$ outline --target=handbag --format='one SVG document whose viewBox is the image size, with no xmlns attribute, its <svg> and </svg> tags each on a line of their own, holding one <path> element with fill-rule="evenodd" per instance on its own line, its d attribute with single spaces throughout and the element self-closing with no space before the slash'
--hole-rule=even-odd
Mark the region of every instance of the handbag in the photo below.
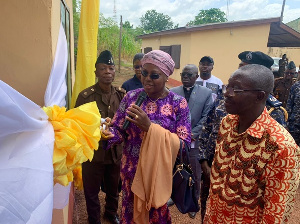
<svg viewBox="0 0 300 224">
<path fill-rule="evenodd" d="M 187 144 L 185 144 L 186 159 L 186 163 L 183 162 L 182 153 L 182 141 L 180 140 L 179 158 L 176 158 L 175 164 L 173 170 L 173 178 L 172 193 L 171 198 L 174 202 L 179 211 L 184 214 L 190 212 L 198 212 L 200 208 L 196 196 L 196 192 L 195 179 L 190 163 L 189 154 L 189 150 Z"/>
</svg>

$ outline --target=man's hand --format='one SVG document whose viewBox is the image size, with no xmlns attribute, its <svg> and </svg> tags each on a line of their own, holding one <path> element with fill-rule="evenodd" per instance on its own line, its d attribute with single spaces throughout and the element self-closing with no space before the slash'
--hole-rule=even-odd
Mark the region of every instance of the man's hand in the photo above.
<svg viewBox="0 0 300 224">
<path fill-rule="evenodd" d="M 114 137 L 114 133 L 113 135 L 109 130 L 110 129 L 105 129 L 107 130 L 102 130 L 101 132 L 101 136 L 106 140 L 108 140 Z"/>
<path fill-rule="evenodd" d="M 200 162 L 201 164 L 201 168 L 203 172 L 204 177 L 208 179 L 210 179 L 211 166 L 210 168 L 207 161 L 208 160 L 204 160 Z"/>
</svg>

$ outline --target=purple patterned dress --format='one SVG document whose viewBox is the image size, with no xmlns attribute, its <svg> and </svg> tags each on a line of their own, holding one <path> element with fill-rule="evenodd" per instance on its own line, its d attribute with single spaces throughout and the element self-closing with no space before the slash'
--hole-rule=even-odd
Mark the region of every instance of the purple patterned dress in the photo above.
<svg viewBox="0 0 300 224">
<path fill-rule="evenodd" d="M 137 89 L 128 92 L 121 102 L 119 108 L 112 121 L 111 131 L 115 136 L 109 141 L 108 146 L 109 147 L 113 144 L 124 142 L 123 154 L 121 167 L 122 189 L 122 200 L 121 223 L 128 224 L 133 223 L 133 206 L 134 196 L 131 190 L 131 186 L 135 175 L 139 157 L 140 148 L 144 133 L 134 124 L 131 122 L 125 132 L 122 128 L 126 114 L 127 116 L 126 110 L 130 105 L 136 101 L 139 93 L 145 89 Z M 190 144 L 191 128 L 190 115 L 187 101 L 181 96 L 177 95 L 170 91 L 169 93 L 165 98 L 157 100 L 156 102 L 152 101 L 147 97 L 141 106 L 142 110 L 146 112 L 151 122 L 158 124 L 173 133 L 177 133 L 178 137 L 184 140 L 188 144 Z M 165 205 L 157 209 L 152 208 L 149 215 L 150 219 L 149 222 L 162 224 L 165 223 L 171 223 L 171 216 L 166 203 Z"/>
</svg>

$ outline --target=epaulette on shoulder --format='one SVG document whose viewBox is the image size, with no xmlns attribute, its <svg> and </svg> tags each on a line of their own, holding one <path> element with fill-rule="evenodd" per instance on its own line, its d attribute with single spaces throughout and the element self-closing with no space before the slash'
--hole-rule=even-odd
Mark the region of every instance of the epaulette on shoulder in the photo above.
<svg viewBox="0 0 300 224">
<path fill-rule="evenodd" d="M 115 87 L 117 91 L 122 92 L 120 93 L 126 94 L 126 90 L 120 87 Z"/>
<path fill-rule="evenodd" d="M 275 98 L 275 97 L 270 94 L 269 95 L 267 99 L 267 103 L 272 107 L 278 107 L 282 106 L 282 102 L 281 102 Z"/>
<path fill-rule="evenodd" d="M 94 86 L 90 86 L 92 87 L 89 87 L 81 92 L 81 95 L 85 98 L 86 98 L 90 95 L 94 93 L 95 93 L 95 89 Z"/>
</svg>

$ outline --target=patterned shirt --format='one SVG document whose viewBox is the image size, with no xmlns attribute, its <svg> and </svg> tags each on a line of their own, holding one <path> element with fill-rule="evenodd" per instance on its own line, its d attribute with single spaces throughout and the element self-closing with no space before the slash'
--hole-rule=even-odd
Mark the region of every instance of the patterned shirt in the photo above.
<svg viewBox="0 0 300 224">
<path fill-rule="evenodd" d="M 228 115 L 222 121 L 217 141 L 216 152 L 212 166 L 210 192 L 204 223 L 211 224 L 224 224 L 251 223 L 255 224 L 264 223 L 272 224 L 277 223 L 287 223 L 289 217 L 292 211 L 296 192 L 299 184 L 299 148 L 295 143 L 289 133 L 270 116 L 265 108 L 263 112 L 246 131 L 240 134 L 238 132 L 239 119 L 237 115 Z"/>
<path fill-rule="evenodd" d="M 288 129 L 291 134 L 294 138 L 297 144 L 300 145 L 300 81 L 298 81 L 291 87 L 290 94 L 287 103 L 287 110 L 289 115 L 288 122 Z"/>
<path fill-rule="evenodd" d="M 219 91 L 218 95 L 210 112 L 208 113 L 206 122 L 204 122 L 203 128 L 201 133 L 199 137 L 200 160 L 207 160 L 209 165 L 213 164 L 212 163 L 215 151 L 216 141 L 220 125 L 222 120 L 227 114 L 225 106 L 224 95 Z M 268 101 L 267 100 L 266 105 L 267 109 L 272 118 L 274 119 L 285 128 L 287 127 L 286 120 L 285 111 L 281 106 L 281 102 L 276 101 L 280 103 L 276 106 Z M 272 97 L 270 95 L 269 99 Z"/>
</svg>

